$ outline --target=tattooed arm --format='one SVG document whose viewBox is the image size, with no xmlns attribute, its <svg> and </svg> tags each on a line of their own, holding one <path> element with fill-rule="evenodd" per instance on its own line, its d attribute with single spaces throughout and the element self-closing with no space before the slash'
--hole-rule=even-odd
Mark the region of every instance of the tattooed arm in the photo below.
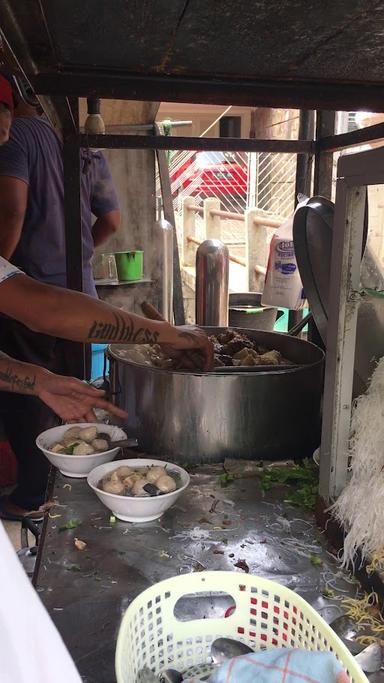
<svg viewBox="0 0 384 683">
<path fill-rule="evenodd" d="M 37 385 L 37 375 L 40 368 L 36 366 L 14 360 L 4 353 L 0 351 L 0 390 L 24 394 L 36 395 Z"/>
<path fill-rule="evenodd" d="M 95 421 L 94 408 L 101 408 L 120 417 L 125 417 L 126 413 L 108 402 L 103 398 L 104 392 L 96 389 L 77 379 L 54 374 L 43 368 L 35 365 L 18 361 L 13 359 L 4 353 L 0 351 L 0 390 L 35 396 L 42 400 L 64 421 Z"/>
<path fill-rule="evenodd" d="M 36 331 L 76 341 L 103 343 L 154 343 L 165 344 L 176 349 L 199 349 L 204 357 L 204 369 L 210 369 L 213 361 L 213 348 L 206 335 L 200 329 L 192 327 L 175 327 L 164 321 L 152 320 L 125 311 L 83 294 L 41 283 L 23 274 L 18 274 L 0 283 L 0 311 L 18 320 Z"/>
</svg>

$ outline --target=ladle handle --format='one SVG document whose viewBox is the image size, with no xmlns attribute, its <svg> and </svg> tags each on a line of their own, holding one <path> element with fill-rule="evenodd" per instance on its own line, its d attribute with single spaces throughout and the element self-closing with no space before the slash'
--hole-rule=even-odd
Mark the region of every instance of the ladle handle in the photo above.
<svg viewBox="0 0 384 683">
<path fill-rule="evenodd" d="M 295 325 L 289 330 L 288 330 L 287 334 L 291 336 L 297 336 L 313 317 L 311 312 L 309 312 L 300 322 Z"/>
</svg>

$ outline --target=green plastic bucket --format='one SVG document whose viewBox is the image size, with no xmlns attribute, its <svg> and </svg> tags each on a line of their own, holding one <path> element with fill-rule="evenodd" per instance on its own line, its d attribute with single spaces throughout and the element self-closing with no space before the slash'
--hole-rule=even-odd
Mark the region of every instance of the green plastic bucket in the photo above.
<svg viewBox="0 0 384 683">
<path fill-rule="evenodd" d="M 132 251 L 116 252 L 115 257 L 119 280 L 124 281 L 131 281 L 143 279 L 143 251 L 137 250 Z"/>
</svg>

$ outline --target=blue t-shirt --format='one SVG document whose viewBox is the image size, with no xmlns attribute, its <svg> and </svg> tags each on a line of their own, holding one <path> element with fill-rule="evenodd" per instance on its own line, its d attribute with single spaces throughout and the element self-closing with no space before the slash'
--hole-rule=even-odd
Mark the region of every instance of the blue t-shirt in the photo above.
<svg viewBox="0 0 384 683">
<path fill-rule="evenodd" d="M 0 148 L 0 175 L 14 177 L 26 182 L 29 188 L 27 206 L 21 237 L 11 261 L 31 277 L 53 285 L 66 287 L 65 225 L 64 206 L 64 186 L 62 144 L 48 121 L 42 118 L 22 117 L 15 119 L 12 124 L 9 141 Z M 92 230 L 92 214 L 98 218 L 108 212 L 120 208 L 107 162 L 101 152 L 88 150 L 81 150 L 81 197 L 83 264 L 83 291 L 96 297 L 96 292 L 92 275 L 91 260 L 94 249 Z"/>
</svg>

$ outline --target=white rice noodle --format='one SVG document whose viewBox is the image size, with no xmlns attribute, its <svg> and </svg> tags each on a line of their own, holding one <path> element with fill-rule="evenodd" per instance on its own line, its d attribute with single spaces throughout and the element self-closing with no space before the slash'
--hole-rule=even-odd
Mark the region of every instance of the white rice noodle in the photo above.
<svg viewBox="0 0 384 683">
<path fill-rule="evenodd" d="M 381 358 L 375 370 L 367 392 L 356 400 L 352 411 L 350 447 L 351 465 L 352 476 L 347 486 L 331 509 L 334 516 L 347 531 L 344 543 L 343 566 L 354 564 L 356 551 L 360 550 L 363 560 L 370 559 L 375 552 L 384 547 L 384 358 Z"/>
</svg>

